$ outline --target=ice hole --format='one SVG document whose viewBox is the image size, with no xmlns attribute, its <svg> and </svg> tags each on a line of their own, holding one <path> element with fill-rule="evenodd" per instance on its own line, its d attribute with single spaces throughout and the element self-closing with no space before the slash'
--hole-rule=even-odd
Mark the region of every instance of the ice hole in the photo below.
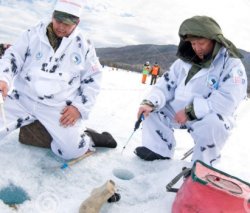
<svg viewBox="0 0 250 213">
<path fill-rule="evenodd" d="M 130 179 L 134 178 L 134 174 L 131 172 L 125 169 L 113 169 L 113 172 L 114 176 L 120 179 L 125 180 L 132 180 Z"/>
</svg>

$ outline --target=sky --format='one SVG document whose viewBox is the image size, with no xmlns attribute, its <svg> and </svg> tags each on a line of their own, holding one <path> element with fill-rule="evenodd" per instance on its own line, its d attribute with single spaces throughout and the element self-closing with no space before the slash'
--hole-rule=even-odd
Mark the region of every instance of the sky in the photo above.
<svg viewBox="0 0 250 213">
<path fill-rule="evenodd" d="M 179 40 L 178 31 L 180 24 L 186 19 L 196 15 L 205 15 L 213 17 L 221 27 L 225 37 L 232 41 L 237 47 L 250 52 L 250 12 L 250 0 L 210 0 L 209 2 L 204 0 L 191 0 L 187 1 L 179 0 L 157 0 L 153 1 L 147 0 L 117 0 L 113 1 L 109 0 L 85 0 L 86 4 L 81 19 L 80 27 L 85 31 L 87 37 L 93 41 L 96 47 L 119 47 L 128 45 L 147 44 L 161 44 L 159 45 L 173 44 L 178 45 Z M 53 10 L 54 0 L 0 0 L 0 42 L 5 43 L 12 43 L 22 31 L 34 25 L 41 19 L 50 17 Z"/>
<path fill-rule="evenodd" d="M 185 160 L 181 161 L 183 154 L 193 147 L 192 139 L 186 130 L 179 130 L 174 132 L 177 143 L 175 154 L 173 160 L 168 160 L 147 162 L 138 158 L 133 152 L 136 147 L 141 145 L 141 127 L 134 133 L 129 142 L 128 140 L 133 132 L 138 107 L 145 94 L 150 90 L 149 77 L 146 84 L 141 84 L 141 74 L 119 70 L 115 70 L 105 67 L 103 71 L 103 79 L 99 96 L 86 124 L 87 127 L 94 129 L 100 133 L 106 131 L 112 134 L 118 144 L 117 149 L 97 148 L 96 152 L 87 158 L 63 170 L 59 168 L 64 162 L 59 159 L 48 149 L 40 148 L 25 145 L 18 143 L 18 129 L 0 141 L 0 192 L 11 184 L 26 191 L 30 199 L 19 205 L 17 212 L 0 201 L 0 213 L 78 213 L 81 203 L 88 198 L 93 189 L 101 186 L 109 180 L 113 180 L 116 185 L 116 190 L 121 196 L 121 201 L 114 203 L 104 203 L 99 213 L 170 213 L 176 193 L 166 192 L 166 185 L 181 171 L 183 166 L 190 167 L 190 156 Z M 250 179 L 249 165 L 250 161 L 249 125 L 250 111 L 250 100 L 243 102 L 239 109 L 236 125 L 221 154 L 221 160 L 215 167 L 221 171 L 225 172 L 249 183 Z M 250 207 L 245 207 L 246 213 L 250 213 Z M 176 186 L 178 188 L 182 183 L 182 179 Z M 247 202 L 243 200 L 242 207 Z"/>
</svg>

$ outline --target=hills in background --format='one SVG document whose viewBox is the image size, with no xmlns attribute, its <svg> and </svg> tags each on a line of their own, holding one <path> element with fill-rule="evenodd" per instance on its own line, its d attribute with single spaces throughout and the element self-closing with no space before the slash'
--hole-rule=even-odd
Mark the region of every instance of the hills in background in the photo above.
<svg viewBox="0 0 250 213">
<path fill-rule="evenodd" d="M 143 64 L 148 60 L 153 65 L 156 61 L 161 67 L 162 71 L 168 69 L 172 63 L 176 60 L 176 56 L 177 46 L 175 45 L 158 45 L 145 44 L 141 45 L 135 45 L 116 48 L 98 48 L 96 49 L 98 57 L 99 57 L 102 64 L 117 68 L 119 68 L 141 72 Z"/>
<path fill-rule="evenodd" d="M 101 63 L 101 64 L 113 67 L 118 68 L 140 72 L 142 71 L 142 67 L 145 62 L 148 61 L 153 65 L 157 61 L 161 68 L 161 73 L 162 73 L 169 69 L 170 65 L 177 59 L 176 55 L 177 49 L 177 45 L 158 45 L 144 44 L 142 45 L 135 45 L 116 48 L 97 48 L 96 51 Z M 244 57 L 242 61 L 245 66 L 247 72 L 248 78 L 248 93 L 250 93 L 250 52 L 244 51 L 245 50 L 240 50 Z"/>
</svg>

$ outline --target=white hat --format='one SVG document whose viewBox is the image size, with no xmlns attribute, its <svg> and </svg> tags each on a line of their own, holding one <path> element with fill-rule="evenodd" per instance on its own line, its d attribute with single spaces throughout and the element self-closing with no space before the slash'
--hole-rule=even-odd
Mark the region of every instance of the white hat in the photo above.
<svg viewBox="0 0 250 213">
<path fill-rule="evenodd" d="M 67 13 L 73 15 L 77 17 L 80 17 L 81 14 L 84 6 L 85 0 L 57 0 L 57 2 L 54 9 L 55 10 Z"/>
</svg>

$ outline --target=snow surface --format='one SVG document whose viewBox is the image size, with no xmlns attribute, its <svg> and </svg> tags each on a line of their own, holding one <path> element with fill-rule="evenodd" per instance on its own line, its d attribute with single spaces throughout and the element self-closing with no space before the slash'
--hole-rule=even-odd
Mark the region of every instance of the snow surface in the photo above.
<svg viewBox="0 0 250 213">
<path fill-rule="evenodd" d="M 50 150 L 25 145 L 18 143 L 18 131 L 14 132 L 1 141 L 0 152 L 0 189 L 12 183 L 26 190 L 31 199 L 19 206 L 18 211 L 12 209 L 0 201 L 0 213 L 12 213 L 16 212 L 27 213 L 77 213 L 80 205 L 89 195 L 92 189 L 102 185 L 111 178 L 116 184 L 117 192 L 121 194 L 121 200 L 116 203 L 107 203 L 101 208 L 101 213 L 166 213 L 171 212 L 171 206 L 176 194 L 167 192 L 165 188 L 166 184 L 181 171 L 182 167 L 190 165 L 189 158 L 185 161 L 180 160 L 184 153 L 192 147 L 192 139 L 185 130 L 176 131 L 177 145 L 175 156 L 173 160 L 146 162 L 135 156 L 133 152 L 134 148 L 140 145 L 141 129 L 135 132 L 123 153 L 121 153 L 123 147 L 132 133 L 136 119 L 136 115 L 139 104 L 143 96 L 150 88 L 148 84 L 144 85 L 140 83 L 141 75 L 130 71 L 114 70 L 105 67 L 101 92 L 94 107 L 87 126 L 100 132 L 107 131 L 111 133 L 118 142 L 118 148 L 112 149 L 98 148 L 95 154 L 64 170 L 59 168 L 63 163 L 60 159 L 56 158 Z M 224 148 L 221 161 L 216 167 L 230 174 L 249 182 L 250 178 L 249 166 L 250 160 L 249 149 L 250 151 L 249 134 L 250 102 L 245 100 L 240 108 L 237 125 Z M 133 177 L 129 180 L 123 180 Z"/>
</svg>

